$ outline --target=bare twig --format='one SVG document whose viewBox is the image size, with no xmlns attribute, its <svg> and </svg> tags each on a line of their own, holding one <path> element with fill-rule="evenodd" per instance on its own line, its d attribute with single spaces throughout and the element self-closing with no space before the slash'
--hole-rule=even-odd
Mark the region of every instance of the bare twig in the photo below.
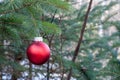
<svg viewBox="0 0 120 80">
<path fill-rule="evenodd" d="M 50 73 L 49 68 L 49 61 L 48 59 L 47 66 L 47 80 L 49 80 Z M 49 45 L 50 49 L 52 45 L 52 41 L 54 37 L 54 34 L 52 34 L 49 40 Z M 52 24 L 55 18 L 56 12 L 57 14 L 57 9 L 56 9 L 52 18 L 51 22 Z"/>
<path fill-rule="evenodd" d="M 83 38 L 84 32 L 85 30 L 88 17 L 88 15 L 90 11 L 92 3 L 92 0 L 90 0 L 90 1 L 87 12 L 86 13 L 83 25 L 82 26 L 81 32 L 80 33 L 80 37 L 78 43 L 74 52 L 74 54 L 72 60 L 74 63 L 78 55 L 80 46 Z M 71 68 L 69 73 L 67 77 L 67 80 L 70 80 L 72 73 L 72 68 Z M 90 79 L 84 70 L 81 69 L 81 72 L 86 76 L 87 80 L 91 80 Z"/>
</svg>

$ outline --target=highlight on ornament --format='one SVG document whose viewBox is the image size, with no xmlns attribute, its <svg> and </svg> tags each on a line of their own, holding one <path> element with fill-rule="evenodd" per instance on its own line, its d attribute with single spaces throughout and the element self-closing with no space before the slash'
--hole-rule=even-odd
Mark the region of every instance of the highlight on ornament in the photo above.
<svg viewBox="0 0 120 80">
<path fill-rule="evenodd" d="M 50 49 L 48 45 L 44 42 L 43 43 L 43 38 L 41 37 L 35 37 L 32 43 L 27 47 L 27 51 L 26 51 L 28 59 L 30 62 L 36 65 L 41 65 L 45 63 L 49 60 L 50 56 Z"/>
</svg>

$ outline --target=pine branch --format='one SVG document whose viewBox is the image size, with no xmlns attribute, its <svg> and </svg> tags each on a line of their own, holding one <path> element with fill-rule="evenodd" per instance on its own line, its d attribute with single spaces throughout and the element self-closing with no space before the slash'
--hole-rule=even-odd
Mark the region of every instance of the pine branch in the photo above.
<svg viewBox="0 0 120 80">
<path fill-rule="evenodd" d="M 14 25 L 22 25 L 20 23 L 10 22 L 4 22 L 5 24 Z M 3 24 L 2 20 L 1 22 L 0 20 L 0 24 Z"/>
<path fill-rule="evenodd" d="M 27 7 L 31 6 L 39 1 L 35 1 L 37 2 L 31 2 L 26 4 L 22 4 L 24 5 L 22 6 L 19 8 L 18 8 L 11 10 L 4 11 L 0 13 L 0 15 L 11 13 L 17 11 L 18 11 Z"/>
<path fill-rule="evenodd" d="M 90 11 L 92 3 L 93 0 L 90 0 L 89 4 L 88 9 L 85 16 L 84 23 L 83 22 L 82 28 L 80 33 L 80 37 L 78 43 L 74 52 L 74 54 L 72 60 L 74 63 L 78 55 L 80 46 L 81 46 L 82 41 L 84 33 L 85 30 L 88 17 L 88 15 Z M 86 76 L 87 80 L 91 80 L 90 79 L 85 71 L 81 69 L 81 72 Z M 67 80 L 70 80 L 72 73 L 72 68 L 71 68 L 67 78 Z"/>
</svg>

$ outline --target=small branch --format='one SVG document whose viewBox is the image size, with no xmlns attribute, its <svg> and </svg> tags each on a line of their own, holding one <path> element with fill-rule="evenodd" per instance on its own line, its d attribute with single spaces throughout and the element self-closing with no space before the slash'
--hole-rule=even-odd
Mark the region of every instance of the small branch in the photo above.
<svg viewBox="0 0 120 80">
<path fill-rule="evenodd" d="M 50 75 L 49 66 L 49 61 L 48 59 L 47 66 L 47 80 L 49 80 Z M 50 38 L 49 40 L 48 38 L 49 42 L 49 46 L 51 49 L 52 43 L 52 41 L 54 37 L 54 34 L 52 34 Z M 58 9 L 56 9 L 53 16 L 51 20 L 51 23 L 53 23 L 53 21 L 54 21 L 57 10 Z"/>
<path fill-rule="evenodd" d="M 29 79 L 32 80 L 32 65 L 30 61 L 29 64 Z"/>
<path fill-rule="evenodd" d="M 52 18 L 51 22 L 52 24 L 55 18 L 56 12 L 57 14 L 57 9 L 56 9 Z"/>
<path fill-rule="evenodd" d="M 86 25 L 88 17 L 89 12 L 90 12 L 92 1 L 93 0 L 91 0 L 89 4 L 89 6 L 85 16 L 85 19 L 83 24 L 82 27 L 80 34 L 80 37 L 76 48 L 74 54 L 72 61 L 75 62 L 76 58 L 78 54 L 79 50 L 83 37 Z"/>
<path fill-rule="evenodd" d="M 74 52 L 74 54 L 72 60 L 74 63 L 78 55 L 80 46 L 82 42 L 83 37 L 86 26 L 87 21 L 89 12 L 90 12 L 91 7 L 92 3 L 93 0 L 90 0 L 90 1 L 87 12 L 86 13 L 83 25 L 82 26 L 81 32 L 80 33 L 80 37 L 78 43 Z M 67 78 L 67 80 L 70 80 L 72 73 L 72 68 L 71 68 Z M 81 70 L 82 73 L 86 76 L 87 80 L 91 80 L 90 79 L 84 70 Z"/>
</svg>

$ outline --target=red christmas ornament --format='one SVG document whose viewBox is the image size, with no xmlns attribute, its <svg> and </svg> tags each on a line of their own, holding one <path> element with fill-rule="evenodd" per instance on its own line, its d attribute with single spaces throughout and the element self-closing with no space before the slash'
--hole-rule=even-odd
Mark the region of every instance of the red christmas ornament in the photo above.
<svg viewBox="0 0 120 80">
<path fill-rule="evenodd" d="M 34 41 L 34 42 L 31 43 L 28 47 L 26 53 L 27 51 L 27 56 L 30 62 L 37 65 L 41 65 L 48 61 L 48 60 L 50 56 L 50 50 L 47 44 L 43 42 L 42 43 L 42 38 L 40 37 L 36 37 Z"/>
</svg>

